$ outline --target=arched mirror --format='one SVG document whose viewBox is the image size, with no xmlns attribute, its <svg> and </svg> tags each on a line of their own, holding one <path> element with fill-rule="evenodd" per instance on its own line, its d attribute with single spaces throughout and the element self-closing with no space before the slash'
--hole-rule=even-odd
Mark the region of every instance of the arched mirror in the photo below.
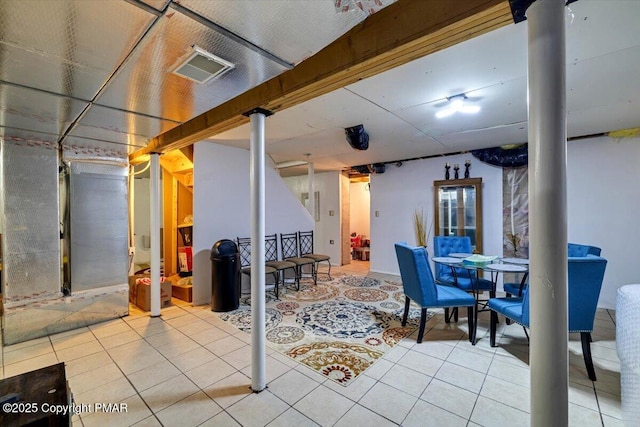
<svg viewBox="0 0 640 427">
<path fill-rule="evenodd" d="M 482 178 L 467 178 L 463 179 L 434 181 L 435 215 L 435 236 L 469 236 L 474 253 L 482 253 Z"/>
</svg>

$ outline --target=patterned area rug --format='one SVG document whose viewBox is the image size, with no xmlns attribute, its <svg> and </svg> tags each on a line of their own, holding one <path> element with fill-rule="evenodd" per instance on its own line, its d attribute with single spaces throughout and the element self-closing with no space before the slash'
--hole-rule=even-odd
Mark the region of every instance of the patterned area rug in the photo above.
<svg viewBox="0 0 640 427">
<path fill-rule="evenodd" d="M 366 277 L 343 276 L 327 282 L 303 283 L 300 291 L 289 290 L 277 300 L 267 292 L 266 315 L 266 338 L 270 347 L 306 365 L 333 380 L 346 386 L 404 338 L 413 332 L 419 324 L 420 311 L 412 306 L 406 328 L 401 326 L 401 321 L 405 299 L 401 283 L 385 281 Z M 220 318 L 232 324 L 247 333 L 251 332 L 250 299 L 242 298 L 240 307 L 235 311 L 219 314 Z"/>
</svg>

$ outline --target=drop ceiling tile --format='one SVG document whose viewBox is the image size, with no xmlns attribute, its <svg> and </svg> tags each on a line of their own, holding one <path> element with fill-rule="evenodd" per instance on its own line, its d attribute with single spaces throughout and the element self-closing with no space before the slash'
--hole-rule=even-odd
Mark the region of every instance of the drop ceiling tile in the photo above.
<svg viewBox="0 0 640 427">
<path fill-rule="evenodd" d="M 346 150 L 352 150 L 345 139 L 343 130 L 336 128 L 320 131 L 305 136 L 304 139 L 300 138 L 293 138 L 268 142 L 266 148 L 267 153 L 277 155 L 289 155 L 297 160 L 305 160 L 305 153 L 309 153 L 313 156 L 320 155 L 339 155 Z"/>
<path fill-rule="evenodd" d="M 321 131 L 338 128 L 342 129 L 371 121 L 372 117 L 379 117 L 385 110 L 345 89 L 335 91 L 279 112 L 266 118 L 265 125 L 265 136 L 268 142 L 279 141 L 285 139 L 298 138 Z M 250 124 L 245 124 L 229 131 L 213 136 L 211 140 L 247 140 L 247 146 L 250 133 Z"/>
<path fill-rule="evenodd" d="M 480 129 L 498 127 L 515 123 L 520 123 L 527 120 L 527 82 L 525 77 L 512 80 L 469 93 L 469 104 L 482 107 L 477 114 L 456 113 L 450 116 L 440 119 L 435 116 L 437 112 L 446 107 L 446 103 L 437 102 L 419 105 L 408 109 L 393 112 L 404 120 L 425 133 L 437 139 L 444 135 L 475 129 Z"/>
<path fill-rule="evenodd" d="M 401 66 L 379 75 L 358 82 L 346 88 L 386 109 L 394 111 L 444 99 L 449 96 L 465 92 L 469 92 L 525 76 L 527 60 L 526 41 L 526 24 L 512 24 Z"/>
<path fill-rule="evenodd" d="M 623 129 L 634 128 L 640 126 L 640 103 L 637 99 L 632 102 L 625 102 L 587 109 L 574 111 L 569 112 L 567 119 L 567 127 L 568 137 L 582 136 L 608 132 Z"/>
<path fill-rule="evenodd" d="M 640 14 L 640 2 L 624 0 L 601 0 L 599 1 L 581 1 L 570 4 L 567 9 L 566 39 L 567 43 L 567 62 L 570 63 L 594 57 L 635 46 L 640 45 L 640 32 L 637 27 L 638 18 Z"/>
<path fill-rule="evenodd" d="M 630 70 L 640 70 L 640 45 L 621 50 L 575 63 L 567 65 L 567 107 L 569 111 L 581 110 L 606 106 L 617 106 L 625 110 L 624 103 L 630 103 L 634 100 L 640 100 L 640 80 L 636 74 Z M 640 112 L 636 108 L 639 124 L 640 122 Z M 611 112 L 621 114 L 624 112 L 619 110 Z"/>
<path fill-rule="evenodd" d="M 309 116 L 323 118 L 328 124 L 325 128 L 332 126 L 343 128 L 354 126 L 369 121 L 372 117 L 377 116 L 388 111 L 383 108 L 353 92 L 346 88 L 343 88 L 313 99 L 305 103 L 287 110 L 283 113 L 297 109 Z"/>
<path fill-rule="evenodd" d="M 518 124 L 487 129 L 472 130 L 449 134 L 441 137 L 439 140 L 446 146 L 454 148 L 454 151 L 460 151 L 494 147 L 509 144 L 524 143 L 528 141 L 528 129 L 526 124 Z"/>
</svg>

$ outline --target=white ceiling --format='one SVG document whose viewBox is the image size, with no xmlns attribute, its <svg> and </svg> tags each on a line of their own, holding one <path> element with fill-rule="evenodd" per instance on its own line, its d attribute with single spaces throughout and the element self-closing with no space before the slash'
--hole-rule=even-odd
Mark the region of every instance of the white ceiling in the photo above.
<svg viewBox="0 0 640 427">
<path fill-rule="evenodd" d="M 492 32 L 317 98 L 269 117 L 266 122 L 266 150 L 275 162 L 310 159 L 314 164 L 316 171 L 345 169 L 351 166 L 451 153 L 527 141 L 527 21 Z M 640 33 L 636 24 L 640 18 L 640 1 L 580 0 L 567 7 L 567 81 L 568 137 L 576 137 L 640 126 Z M 443 119 L 434 118 L 447 97 L 463 92 L 482 110 L 478 115 L 457 114 Z M 343 128 L 363 123 L 370 136 L 368 151 L 355 151 L 346 142 Z M 215 142 L 249 149 L 249 124 L 210 138 Z M 284 169 L 284 174 L 306 173 L 306 167 Z"/>
</svg>

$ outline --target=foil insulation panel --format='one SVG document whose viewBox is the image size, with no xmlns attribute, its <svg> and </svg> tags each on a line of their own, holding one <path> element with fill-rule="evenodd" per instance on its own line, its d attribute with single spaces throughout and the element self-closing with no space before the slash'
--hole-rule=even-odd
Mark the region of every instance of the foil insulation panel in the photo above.
<svg viewBox="0 0 640 427">
<path fill-rule="evenodd" d="M 128 168 L 124 166 L 110 165 L 84 161 L 73 161 L 70 166 L 70 249 L 71 293 L 127 283 L 129 263 L 128 246 Z"/>
<path fill-rule="evenodd" d="M 139 148 L 145 146 L 149 139 L 174 127 L 180 123 L 175 122 L 105 107 L 93 104 L 83 117 L 80 123 L 69 135 L 130 145 Z"/>
<path fill-rule="evenodd" d="M 284 67 L 210 29 L 206 26 L 174 10 L 171 10 L 156 23 L 136 50 L 132 57 L 100 96 L 96 99 L 96 103 L 115 108 L 125 105 L 127 110 L 178 122 L 184 122 L 284 71 Z M 176 75 L 171 72 L 191 53 L 193 44 L 235 64 L 235 68 L 203 85 Z"/>
<path fill-rule="evenodd" d="M 54 298 L 35 304 L 13 307 L 5 307 L 3 322 L 3 344 L 9 345 L 57 333 L 79 328 L 128 315 L 129 306 L 128 301 L 129 290 L 128 285 L 119 285 L 99 289 L 79 292 L 69 296 Z"/>
<path fill-rule="evenodd" d="M 165 7 L 171 0 L 140 0 L 141 2 L 146 4 L 150 6 L 159 11 L 162 11 Z"/>
<path fill-rule="evenodd" d="M 6 127 L 0 127 L 0 140 L 10 143 L 27 144 L 34 146 L 38 146 L 38 145 L 50 147 L 51 146 L 55 146 L 57 143 L 58 136 L 54 134 L 49 134 L 37 132 L 29 130 Z"/>
<path fill-rule="evenodd" d="M 28 129 L 32 131 L 51 134 L 60 137 L 68 126 L 82 111 L 88 104 L 87 102 L 23 87 L 4 84 L 0 84 L 0 126 L 21 129 Z"/>
<path fill-rule="evenodd" d="M 106 160 L 117 159 L 113 161 L 127 163 L 128 161 L 128 154 L 134 151 L 137 147 L 124 144 L 115 143 L 104 141 L 70 136 L 65 138 L 62 145 L 63 153 L 63 158 L 65 161 L 74 160 L 88 160 L 98 158 Z"/>
<path fill-rule="evenodd" d="M 303 0 L 296 1 L 280 0 L 265 1 L 245 0 L 180 0 L 180 4 L 250 41 L 256 45 L 292 64 L 296 64 L 316 53 L 366 18 L 368 13 L 355 7 L 347 13 L 337 13 L 333 1 Z M 384 7 L 396 0 L 379 0 Z"/>
<path fill-rule="evenodd" d="M 3 294 L 5 306 L 20 305 L 60 295 L 60 250 L 57 146 L 53 144 L 25 142 L 10 142 L 2 141 L 2 188 L 4 196 L 2 208 L 4 216 L 3 245 Z"/>
<path fill-rule="evenodd" d="M 87 100 L 92 99 L 100 88 L 132 49 L 156 17 L 125 1 L 41 1 L 3 0 L 0 5 L 0 79 L 65 95 Z"/>
</svg>

